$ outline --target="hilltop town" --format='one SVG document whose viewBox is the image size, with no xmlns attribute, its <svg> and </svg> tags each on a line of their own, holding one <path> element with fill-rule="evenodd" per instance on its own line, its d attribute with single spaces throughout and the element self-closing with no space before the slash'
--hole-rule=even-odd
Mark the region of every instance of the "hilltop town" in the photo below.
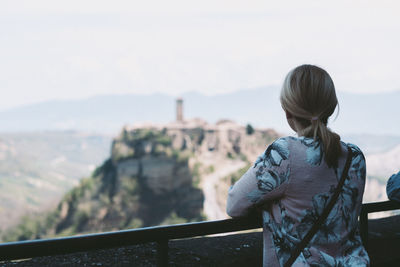
<svg viewBox="0 0 400 267">
<path fill-rule="evenodd" d="M 124 127 L 119 135 L 113 139 L 110 157 L 87 178 L 65 195 L 55 209 L 36 218 L 27 218 L 8 232 L 2 239 L 10 241 L 82 233 L 106 231 L 192 221 L 222 219 L 227 217 L 225 210 L 225 200 L 229 186 L 249 167 L 251 163 L 280 134 L 270 129 L 256 129 L 249 125 L 240 125 L 230 120 L 221 120 L 214 124 L 210 124 L 200 119 L 184 119 L 182 99 L 178 99 L 176 107 L 176 120 L 166 124 L 143 124 Z"/>
</svg>

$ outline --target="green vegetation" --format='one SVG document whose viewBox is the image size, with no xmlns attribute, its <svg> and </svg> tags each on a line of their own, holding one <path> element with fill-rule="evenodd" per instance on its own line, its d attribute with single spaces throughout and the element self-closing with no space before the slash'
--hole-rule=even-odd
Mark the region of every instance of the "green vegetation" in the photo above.
<svg viewBox="0 0 400 267">
<path fill-rule="evenodd" d="M 96 177 L 103 173 L 105 173 L 112 169 L 113 168 L 112 164 L 112 160 L 110 159 L 106 159 L 108 160 L 105 160 L 103 164 L 102 164 L 98 167 L 92 172 L 92 177 Z"/>
<path fill-rule="evenodd" d="M 246 171 L 250 168 L 251 164 L 249 162 L 246 166 L 240 169 L 236 172 L 229 176 L 228 176 L 230 180 L 231 185 L 232 185 L 242 177 Z"/>
<path fill-rule="evenodd" d="M 113 153 L 116 157 L 108 159 L 100 166 L 94 170 L 90 177 L 82 179 L 78 185 L 66 193 L 55 210 L 43 215 L 24 217 L 19 224 L 3 233 L 2 240 L 11 241 L 60 236 L 76 235 L 75 234 L 141 227 L 153 225 L 181 223 L 201 219 L 201 203 L 198 210 L 190 206 L 185 211 L 185 204 L 179 204 L 183 196 L 192 201 L 202 201 L 202 192 L 196 188 L 200 180 L 199 163 L 195 167 L 195 174 L 191 184 L 184 184 L 185 188 L 178 188 L 176 192 L 154 193 L 146 182 L 138 177 L 123 174 L 119 175 L 117 170 L 119 165 L 128 158 L 134 158 L 142 156 L 161 156 L 160 160 L 168 159 L 177 168 L 188 168 L 188 159 L 193 156 L 193 152 L 186 149 L 180 150 L 171 148 L 171 140 L 166 134 L 159 131 L 145 129 L 131 132 L 123 131 L 121 137 L 125 141 L 115 140 L 113 145 L 118 144 Z M 136 153 L 130 155 L 126 153 L 130 149 Z"/>
<path fill-rule="evenodd" d="M 241 154 L 240 152 L 239 157 L 242 161 L 244 161 L 248 162 L 248 159 L 246 155 L 242 153 Z"/>
<path fill-rule="evenodd" d="M 246 127 L 246 131 L 247 135 L 252 135 L 255 131 L 252 125 L 251 124 L 247 124 Z"/>
<path fill-rule="evenodd" d="M 186 163 L 189 159 L 189 158 L 193 156 L 193 153 L 187 150 L 182 151 L 173 149 L 175 150 L 172 150 L 172 157 L 179 163 Z"/>
<path fill-rule="evenodd" d="M 134 146 L 139 142 L 141 143 L 145 141 L 150 141 L 156 144 L 159 144 L 165 147 L 170 146 L 172 141 L 168 135 L 166 135 L 165 131 L 159 131 L 151 129 L 138 129 L 129 132 L 125 131 L 122 135 L 122 141 L 126 142 L 132 146 Z"/>
<path fill-rule="evenodd" d="M 126 226 L 120 227 L 126 229 L 131 229 L 143 227 L 143 221 L 137 218 L 134 218 L 130 220 Z"/>
<path fill-rule="evenodd" d="M 201 175 L 200 172 L 202 165 L 203 164 L 199 162 L 195 162 L 192 171 L 193 178 L 193 182 L 192 182 L 194 187 L 199 188 L 200 186 Z"/>
<path fill-rule="evenodd" d="M 205 215 L 201 213 L 204 196 L 200 188 L 201 175 L 215 173 L 215 165 L 201 163 L 203 150 L 206 146 L 197 149 L 205 139 L 205 130 L 199 127 L 183 133 L 187 136 L 175 135 L 182 140 L 168 136 L 166 128 L 160 131 L 155 129 L 138 129 L 131 131 L 123 130 L 120 136 L 113 141 L 112 156 L 92 172 L 90 177 L 81 180 L 78 185 L 65 194 L 56 209 L 44 215 L 24 217 L 21 223 L 3 233 L 3 239 L 8 241 L 69 235 L 149 226 L 163 224 L 171 224 L 182 223 L 205 219 Z M 247 135 L 253 134 L 252 137 L 240 136 L 242 142 L 224 140 L 213 140 L 217 143 L 221 141 L 223 149 L 219 150 L 218 146 L 208 153 L 215 153 L 217 158 L 224 157 L 223 152 L 228 147 L 226 158 L 248 162 L 245 154 L 240 151 L 248 146 L 240 147 L 243 142 L 249 140 L 249 146 L 257 147 L 265 142 L 250 124 L 246 128 Z M 250 166 L 249 162 L 248 165 L 231 175 L 225 177 L 222 185 L 227 188 L 241 177 Z M 27 165 L 26 173 L 36 174 L 34 166 Z M 26 200 L 34 204 L 36 200 L 35 196 L 25 195 Z M 263 134 L 263 138 L 272 138 L 269 134 Z M 27 183 L 34 184 L 34 180 L 26 180 Z M 167 178 L 160 182 L 157 177 Z M 3 178 L 0 182 L 5 183 Z"/>
<path fill-rule="evenodd" d="M 181 217 L 180 218 L 174 210 L 160 225 L 164 225 L 181 224 L 186 223 L 189 221 L 186 219 Z"/>
<path fill-rule="evenodd" d="M 164 130 L 161 131 L 153 129 L 137 129 L 133 131 L 128 131 L 124 129 L 121 135 L 120 139 L 116 139 L 113 143 L 112 154 L 113 161 L 119 161 L 126 160 L 132 158 L 140 158 L 145 155 L 150 154 L 154 156 L 159 156 L 166 155 L 170 153 L 172 141 L 170 137 L 168 136 Z"/>
<path fill-rule="evenodd" d="M 248 161 L 247 156 L 245 154 L 241 153 L 237 153 L 227 152 L 226 156 L 227 158 L 232 160 L 239 159 L 243 161 Z"/>
<path fill-rule="evenodd" d="M 161 145 L 165 147 L 170 146 L 172 141 L 171 140 L 167 135 L 161 135 L 163 134 L 156 136 L 155 141 L 156 143 Z"/>
<path fill-rule="evenodd" d="M 206 174 L 209 174 L 214 172 L 215 170 L 215 169 L 214 165 L 209 165 L 206 170 Z"/>
<path fill-rule="evenodd" d="M 39 221 L 28 216 L 25 216 L 21 218 L 21 223 L 19 224 L 14 228 L 10 231 L 8 231 L 3 235 L 2 239 L 6 242 L 17 241 L 29 239 L 38 239 L 38 233 L 42 232 L 41 231 L 41 225 Z"/>
</svg>

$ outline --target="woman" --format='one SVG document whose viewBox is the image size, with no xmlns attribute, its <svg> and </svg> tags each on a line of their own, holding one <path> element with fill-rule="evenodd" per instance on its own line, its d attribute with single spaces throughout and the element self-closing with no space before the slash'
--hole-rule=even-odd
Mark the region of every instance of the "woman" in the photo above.
<svg viewBox="0 0 400 267">
<path fill-rule="evenodd" d="M 282 266 L 286 263 L 295 247 L 304 237 L 324 210 L 340 180 L 348 154 L 350 166 L 335 204 L 324 222 L 296 259 L 293 266 L 369 266 L 369 258 L 361 242 L 358 225 L 358 218 L 361 208 L 365 182 L 365 160 L 361 151 L 356 145 L 342 143 L 339 136 L 327 128 L 327 122 L 338 104 L 333 82 L 327 71 L 312 65 L 302 65 L 289 72 L 285 79 L 281 92 L 280 100 L 290 127 L 297 133 L 298 137 L 283 137 L 274 141 L 241 178 L 229 191 L 227 207 L 227 213 L 233 217 L 244 216 L 255 209 L 262 211 L 264 238 L 264 253 L 263 260 L 264 266 Z"/>
</svg>

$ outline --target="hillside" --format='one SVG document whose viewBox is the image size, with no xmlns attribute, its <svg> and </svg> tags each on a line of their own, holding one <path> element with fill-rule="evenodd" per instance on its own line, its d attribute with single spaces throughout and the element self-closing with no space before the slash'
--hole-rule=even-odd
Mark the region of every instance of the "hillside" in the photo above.
<svg viewBox="0 0 400 267">
<path fill-rule="evenodd" d="M 370 202 L 383 201 L 388 200 L 386 192 L 386 185 L 389 178 L 392 174 L 397 173 L 400 169 L 400 145 L 397 145 L 388 150 L 384 152 L 367 154 L 366 156 L 367 172 L 367 177 L 366 190 L 364 194 L 364 202 Z M 371 217 L 375 218 L 384 217 L 384 215 L 388 215 L 388 213 L 383 213 L 379 214 L 372 214 Z"/>
<path fill-rule="evenodd" d="M 107 157 L 111 140 L 109 136 L 70 132 L 37 132 L 33 133 L 0 133 L 0 231 L 16 223 L 22 215 L 30 214 L 43 211 L 49 208 L 53 208 L 61 198 L 69 189 L 78 184 L 81 178 L 90 174 L 96 166 L 102 162 Z"/>
<path fill-rule="evenodd" d="M 90 177 L 84 179 L 63 197 L 56 208 L 39 216 L 24 217 L 20 224 L 3 232 L 2 240 L 7 241 L 70 235 L 81 233 L 98 232 L 202 220 L 214 220 L 226 218 L 225 207 L 228 187 L 245 172 L 252 162 L 279 134 L 269 129 L 256 129 L 249 125 L 245 126 L 224 119 L 212 125 L 198 118 L 159 125 L 153 124 L 124 128 L 112 142 L 110 157 L 101 165 L 95 169 Z M 382 177 L 378 179 L 369 175 L 364 198 L 364 202 L 380 200 L 385 198 L 385 185 Z"/>
<path fill-rule="evenodd" d="M 6 241 L 48 237 L 140 227 L 203 220 L 207 217 L 214 219 L 212 213 L 221 208 L 217 199 L 210 199 L 208 190 L 203 190 L 208 176 L 215 175 L 210 185 L 213 189 L 222 178 L 247 164 L 247 158 L 253 158 L 264 150 L 267 144 L 279 136 L 273 130 L 260 130 L 242 126 L 229 121 L 222 121 L 212 126 L 200 120 L 191 121 L 171 123 L 167 125 L 135 128 L 124 128 L 118 137 L 113 140 L 110 158 L 95 170 L 90 177 L 84 179 L 74 188 L 63 197 L 57 208 L 43 216 L 26 218 L 18 226 L 8 230 L 2 237 Z M 227 165 L 232 166 L 228 170 Z M 207 204 L 210 208 L 206 209 Z"/>
<path fill-rule="evenodd" d="M 400 169 L 400 145 L 398 145 L 387 151 L 380 153 L 375 153 L 371 154 L 366 157 L 368 169 L 367 170 L 369 175 L 377 177 L 385 177 L 385 181 L 393 174 L 398 172 Z"/>
</svg>

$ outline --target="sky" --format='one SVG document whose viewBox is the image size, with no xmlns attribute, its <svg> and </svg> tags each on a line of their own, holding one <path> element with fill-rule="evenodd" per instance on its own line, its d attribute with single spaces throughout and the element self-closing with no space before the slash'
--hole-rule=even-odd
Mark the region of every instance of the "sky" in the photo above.
<svg viewBox="0 0 400 267">
<path fill-rule="evenodd" d="M 0 110 L 55 99 L 77 99 L 106 94 L 149 94 L 158 92 L 178 96 L 184 92 L 195 91 L 209 95 L 265 86 L 280 86 L 287 72 L 297 65 L 307 63 L 319 65 L 330 73 L 335 83 L 337 90 L 356 93 L 376 93 L 400 90 L 400 81 L 397 77 L 400 69 L 400 21 L 398 1 L 301 1 L 212 0 L 192 1 L 161 0 L 131 1 L 71 0 L 65 1 L 43 0 L 1 0 L 0 6 Z"/>
</svg>

